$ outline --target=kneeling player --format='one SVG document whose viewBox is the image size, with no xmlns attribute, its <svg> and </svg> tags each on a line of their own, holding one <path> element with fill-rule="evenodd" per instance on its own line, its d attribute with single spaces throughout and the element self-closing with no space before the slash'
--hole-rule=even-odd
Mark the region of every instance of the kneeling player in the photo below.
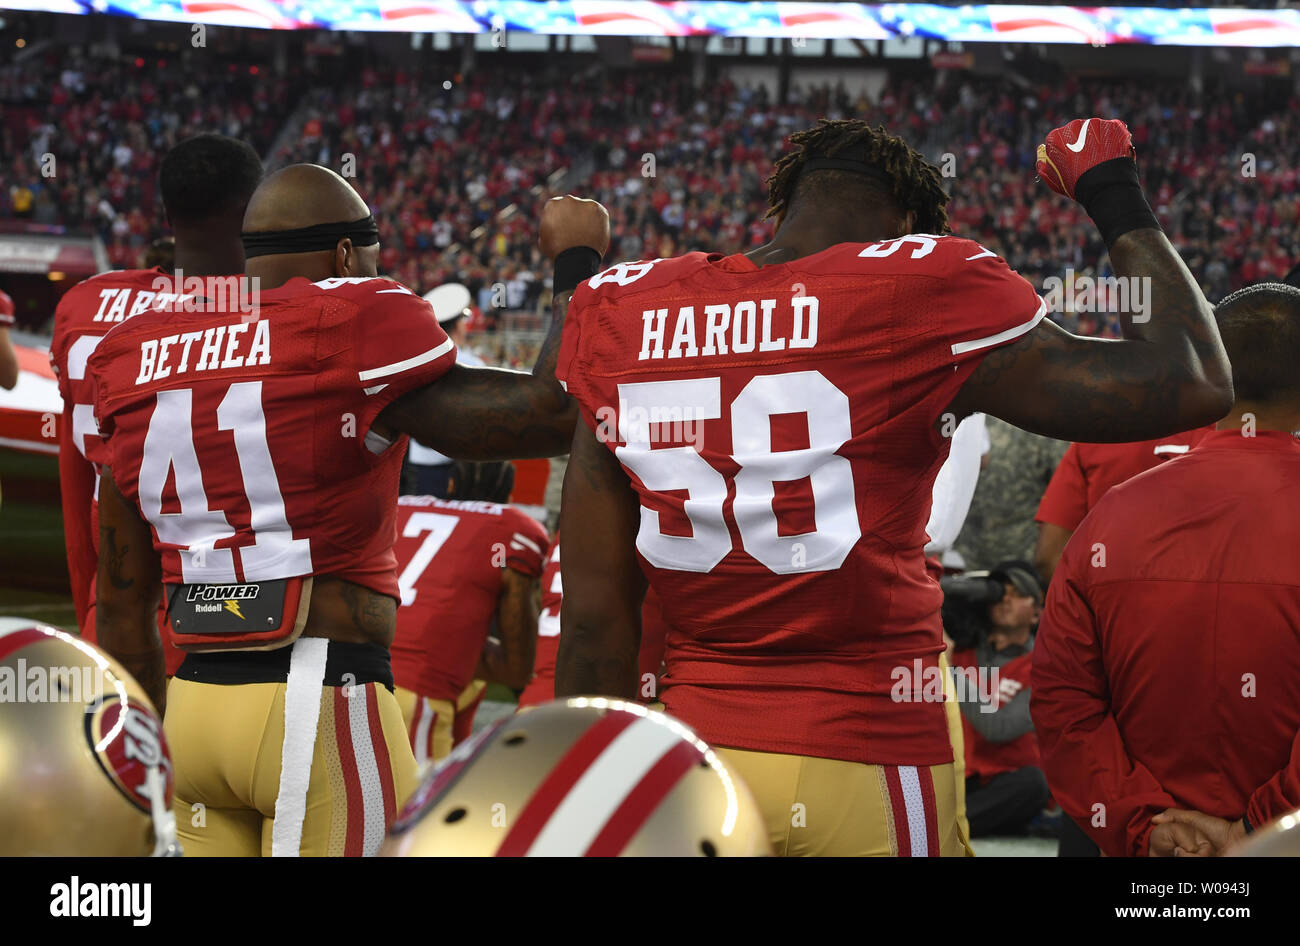
<svg viewBox="0 0 1300 946">
<path fill-rule="evenodd" d="M 550 541 L 544 527 L 522 511 L 506 505 L 513 485 L 513 467 L 505 463 L 457 463 L 452 465 L 449 501 L 427 496 L 402 496 L 398 502 L 396 553 L 401 597 L 392 652 L 396 694 L 418 764 L 442 759 L 471 732 L 473 719 L 487 682 L 498 682 L 518 691 L 527 684 L 532 670 L 539 605 L 539 582 Z"/>
</svg>

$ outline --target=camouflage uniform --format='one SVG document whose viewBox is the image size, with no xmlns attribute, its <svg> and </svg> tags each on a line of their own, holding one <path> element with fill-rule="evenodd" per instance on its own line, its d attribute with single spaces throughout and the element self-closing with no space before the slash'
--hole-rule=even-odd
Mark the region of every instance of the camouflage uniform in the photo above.
<svg viewBox="0 0 1300 946">
<path fill-rule="evenodd" d="M 1015 558 L 1031 560 L 1038 533 L 1034 518 L 1038 505 L 1050 479 L 1069 443 L 1026 432 L 990 415 L 986 420 L 991 447 L 988 466 L 981 474 L 961 533 L 954 546 L 964 559 L 968 569 L 987 569 L 1006 559 Z"/>
</svg>

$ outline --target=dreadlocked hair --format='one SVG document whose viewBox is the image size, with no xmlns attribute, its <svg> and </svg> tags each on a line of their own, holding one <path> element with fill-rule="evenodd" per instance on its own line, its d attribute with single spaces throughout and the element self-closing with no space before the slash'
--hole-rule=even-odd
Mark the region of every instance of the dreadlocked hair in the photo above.
<svg viewBox="0 0 1300 946">
<path fill-rule="evenodd" d="M 515 471 L 511 463 L 499 461 L 478 462 L 464 461 L 454 461 L 450 476 L 451 486 L 447 498 L 464 501 L 487 501 L 501 503 L 507 503 L 514 485 Z"/>
<path fill-rule="evenodd" d="M 779 158 L 767 183 L 769 191 L 768 218 L 782 215 L 789 209 L 803 168 L 810 156 L 835 157 L 841 154 L 874 166 L 888 178 L 888 184 L 882 183 L 901 210 L 914 212 L 916 232 L 938 234 L 948 233 L 947 203 L 949 198 L 943 187 L 940 171 L 901 138 L 888 133 L 881 124 L 873 128 L 866 121 L 820 119 L 815 127 L 791 134 L 787 140 L 795 148 Z"/>
</svg>

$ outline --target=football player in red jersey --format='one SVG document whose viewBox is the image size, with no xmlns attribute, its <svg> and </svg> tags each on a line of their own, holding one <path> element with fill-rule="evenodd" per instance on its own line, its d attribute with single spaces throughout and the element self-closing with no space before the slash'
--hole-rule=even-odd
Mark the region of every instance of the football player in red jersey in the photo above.
<svg viewBox="0 0 1300 946">
<path fill-rule="evenodd" d="M 505 463 L 456 463 L 452 465 L 449 501 L 429 496 L 402 496 L 398 501 L 396 554 L 401 601 L 392 651 L 395 692 L 418 764 L 441 759 L 469 735 L 486 680 L 522 690 L 532 673 L 539 605 L 539 583 L 551 541 L 544 527 L 524 512 L 506 505 L 513 485 L 513 467 Z M 494 625 L 498 638 L 489 637 Z"/>
<path fill-rule="evenodd" d="M 378 231 L 364 202 L 342 177 L 317 165 L 294 165 L 266 178 L 247 204 L 243 240 L 255 303 L 250 311 L 232 311 L 208 299 L 134 317 L 106 334 L 89 361 L 100 435 L 91 458 L 103 463 L 97 625 L 103 647 L 124 662 L 161 707 L 175 756 L 180 830 L 191 854 L 372 854 L 417 775 L 415 761 L 393 693 L 389 653 L 399 595 L 393 550 L 398 481 L 408 433 L 448 455 L 488 459 L 562 453 L 573 434 L 574 411 L 553 376 L 560 324 L 572 286 L 595 271 L 608 243 L 608 216 L 598 203 L 567 197 L 548 201 L 541 219 L 542 252 L 556 261 L 556 323 L 532 374 L 454 366 L 455 352 L 427 302 L 392 280 L 377 278 Z M 158 635 L 150 619 L 165 585 L 170 627 L 188 656 L 164 693 Z"/>
<path fill-rule="evenodd" d="M 519 697 L 517 708 L 521 709 L 555 700 L 555 670 L 560 638 L 562 601 L 563 597 L 559 541 L 557 536 L 541 577 L 541 607 L 536 626 L 536 649 L 531 680 Z M 641 614 L 641 634 L 638 658 L 638 701 L 658 708 L 658 680 L 661 672 L 666 628 L 662 615 L 662 609 L 653 588 L 648 588 Z"/>
<path fill-rule="evenodd" d="M 101 273 L 70 288 L 57 305 L 50 358 L 63 400 L 59 459 L 60 483 L 68 564 L 75 610 L 82 637 L 95 642 L 95 577 L 98 543 L 97 509 L 98 473 L 87 457 L 87 439 L 97 435 L 86 365 L 90 354 L 111 327 L 167 301 L 164 286 L 171 286 L 170 270 L 150 268 Z M 167 220 L 176 234 L 175 265 L 192 276 L 221 276 L 241 273 L 245 262 L 240 233 L 245 206 L 262 177 L 262 162 L 247 143 L 215 134 L 202 134 L 177 144 L 161 160 L 159 186 Z M 173 674 L 185 655 L 164 636 L 167 674 Z"/>
<path fill-rule="evenodd" d="M 947 233 L 946 197 L 939 172 L 903 141 L 859 121 L 827 121 L 795 135 L 768 184 L 777 233 L 770 243 L 736 256 L 703 253 L 615 266 L 582 283 L 574 295 L 557 373 L 582 410 L 564 486 L 563 628 L 556 675 L 556 696 L 596 693 L 627 697 L 635 693 L 639 607 L 647 581 L 659 590 L 668 626 L 663 704 L 724 754 L 760 798 L 778 854 L 932 855 L 964 852 L 950 732 L 944 702 L 939 586 L 926 573 L 923 550 L 932 485 L 957 419 L 980 410 L 1041 434 L 1072 440 L 1137 440 L 1200 426 L 1223 415 L 1232 402 L 1230 370 L 1207 302 L 1154 219 L 1139 184 L 1130 135 L 1122 122 L 1088 119 L 1050 132 L 1038 173 L 1051 188 L 1080 202 L 1098 224 L 1118 275 L 1150 279 L 1150 320 L 1124 316 L 1124 341 L 1076 338 L 1046 319 L 1043 299 L 991 250 Z"/>
</svg>

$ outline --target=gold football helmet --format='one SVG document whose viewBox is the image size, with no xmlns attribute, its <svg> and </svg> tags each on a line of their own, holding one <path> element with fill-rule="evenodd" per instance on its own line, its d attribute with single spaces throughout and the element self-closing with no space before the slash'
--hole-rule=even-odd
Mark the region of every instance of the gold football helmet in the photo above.
<svg viewBox="0 0 1300 946">
<path fill-rule="evenodd" d="M 173 786 L 172 765 L 157 713 L 141 688 L 119 664 L 90 643 L 49 626 L 22 619 L 0 618 L 0 800 L 0 856 L 126 856 L 179 854 L 171 805 Z"/>
<path fill-rule="evenodd" d="M 766 825 L 749 791 L 708 746 L 676 719 L 639 705 L 612 699 L 584 697 L 554 701 L 493 724 L 463 743 L 425 777 L 396 820 L 380 852 L 382 856 L 758 856 L 771 854 Z"/>
<path fill-rule="evenodd" d="M 1248 840 L 1232 852 L 1232 856 L 1257 857 L 1300 857 L 1300 809 L 1281 818 L 1250 836 Z"/>
</svg>

